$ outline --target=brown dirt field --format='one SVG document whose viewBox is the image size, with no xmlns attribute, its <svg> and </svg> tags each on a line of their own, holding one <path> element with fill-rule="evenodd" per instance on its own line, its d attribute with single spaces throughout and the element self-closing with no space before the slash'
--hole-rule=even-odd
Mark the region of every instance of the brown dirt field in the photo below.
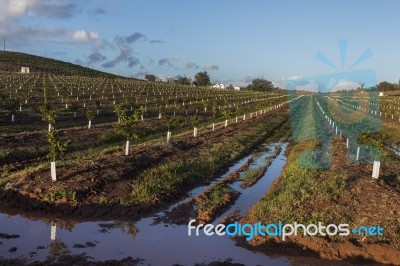
<svg viewBox="0 0 400 266">
<path fill-rule="evenodd" d="M 77 127 L 61 130 L 59 132 L 61 139 L 69 139 L 71 142 L 68 149 L 70 151 L 77 151 L 85 149 L 89 146 L 96 146 L 96 144 L 100 135 L 106 132 L 113 132 L 112 124 L 105 124 L 94 127 L 89 130 L 85 127 Z M 8 134 L 0 135 L 0 146 L 5 149 L 14 150 L 16 146 L 21 153 L 27 150 L 32 150 L 43 154 L 43 148 L 47 148 L 47 131 L 37 131 L 29 133 L 26 132 L 22 133 Z M 0 164 L 0 169 L 7 164 L 8 171 L 12 172 L 24 169 L 25 167 L 34 163 L 39 163 L 45 160 L 45 155 L 39 156 L 35 154 L 25 155 L 23 159 L 19 158 L 14 158 L 2 160 Z"/>
<path fill-rule="evenodd" d="M 47 130 L 43 130 L 41 131 L 27 132 L 7 134 L 0 134 L 0 145 L 3 149 L 14 150 L 18 150 L 21 154 L 27 151 L 34 152 L 28 155 L 26 154 L 21 158 L 11 158 L 0 161 L 0 169 L 6 165 L 10 172 L 13 172 L 24 169 L 25 167 L 34 163 L 39 163 L 46 159 L 42 149 L 47 149 Z M 89 131 L 86 127 L 76 127 L 58 130 L 61 139 L 69 139 L 71 142 L 67 151 L 73 151 L 71 152 L 87 149 L 88 146 L 96 146 L 99 138 L 104 133 L 113 131 L 112 127 L 112 123 L 108 123 L 92 127 Z"/>
<path fill-rule="evenodd" d="M 68 128 L 57 129 L 57 123 L 55 127 L 61 138 L 68 138 L 71 142 L 72 149 L 80 144 L 91 144 L 96 143 L 99 137 L 103 134 L 107 132 L 113 132 L 114 128 L 115 122 L 110 123 L 94 124 L 93 123 L 91 129 L 87 129 L 87 125 L 83 126 L 74 127 Z M 48 126 L 46 122 L 43 122 L 43 130 L 29 132 L 11 133 L 6 133 L 0 134 L 0 146 L 3 148 L 8 148 L 13 149 L 16 145 L 20 148 L 31 148 L 33 147 L 47 145 L 47 128 Z M 148 127 L 154 124 L 161 124 L 161 121 L 157 119 L 146 119 L 138 123 L 138 126 L 144 127 Z"/>
</svg>

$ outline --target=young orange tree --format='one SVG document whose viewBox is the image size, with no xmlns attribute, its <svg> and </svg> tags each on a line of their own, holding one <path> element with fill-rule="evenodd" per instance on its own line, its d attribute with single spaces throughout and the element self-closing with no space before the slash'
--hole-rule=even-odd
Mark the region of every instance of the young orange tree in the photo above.
<svg viewBox="0 0 400 266">
<path fill-rule="evenodd" d="M 58 136 L 57 132 L 53 126 L 49 131 L 47 141 L 48 139 L 49 152 L 47 156 L 51 163 L 51 175 L 52 181 L 56 181 L 57 180 L 56 173 L 56 165 L 55 163 L 58 158 L 63 155 L 67 148 L 69 144 L 68 140 L 64 141 L 60 140 Z"/>
<path fill-rule="evenodd" d="M 140 136 L 138 131 L 136 125 L 140 119 L 141 113 L 140 111 L 134 111 L 129 117 L 127 114 L 126 110 L 122 105 L 118 104 L 116 105 L 115 106 L 115 111 L 118 117 L 119 121 L 120 122 L 115 125 L 115 129 L 117 133 L 125 137 L 126 140 L 125 155 L 129 155 L 130 143 L 132 141 L 138 140 Z"/>
<path fill-rule="evenodd" d="M 40 112 L 42 116 L 42 121 L 44 121 L 48 123 L 48 131 L 50 131 L 55 122 L 56 116 L 55 110 L 51 109 L 52 108 L 48 105 L 46 104 L 44 105 L 39 107 Z"/>
</svg>

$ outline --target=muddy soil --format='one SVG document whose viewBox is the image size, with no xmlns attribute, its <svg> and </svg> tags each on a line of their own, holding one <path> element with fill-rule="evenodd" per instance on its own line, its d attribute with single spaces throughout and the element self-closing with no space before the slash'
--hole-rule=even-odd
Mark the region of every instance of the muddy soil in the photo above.
<svg viewBox="0 0 400 266">
<path fill-rule="evenodd" d="M 39 163 L 46 159 L 47 143 L 47 130 L 42 130 L 40 131 L 0 134 L 0 147 L 13 153 L 17 152 L 17 154 L 11 157 L 7 157 L 0 162 L 0 169 L 5 166 L 7 166 L 8 171 L 12 172 L 20 170 L 34 163 Z M 68 153 L 78 152 L 86 150 L 89 148 L 95 148 L 101 146 L 103 141 L 102 137 L 112 136 L 115 132 L 114 127 L 115 123 L 104 123 L 97 125 L 93 125 L 90 130 L 85 126 L 67 128 L 58 130 L 59 138 L 70 141 L 67 152 Z M 149 119 L 140 123 L 139 126 L 143 128 L 157 127 L 161 122 L 157 119 Z M 121 141 L 121 146 L 123 145 L 123 141 Z"/>
<path fill-rule="evenodd" d="M 198 223 L 202 223 L 204 224 L 212 222 L 217 217 L 229 208 L 229 206 L 233 205 L 236 199 L 239 197 L 240 193 L 234 190 L 231 190 L 231 191 L 224 193 L 222 197 L 218 202 L 218 204 L 214 205 L 203 210 L 201 209 L 198 210 L 198 215 L 197 219 Z M 203 194 L 196 198 L 196 205 L 208 203 L 211 199 L 211 190 L 209 191 L 205 191 Z"/>
<path fill-rule="evenodd" d="M 101 135 L 107 132 L 113 132 L 115 122 L 97 124 L 93 123 L 91 129 L 88 129 L 87 125 L 60 129 L 56 128 L 61 138 L 67 138 L 71 141 L 71 145 L 86 144 L 96 143 Z M 0 134 L 0 147 L 12 149 L 18 146 L 19 149 L 25 148 L 30 148 L 38 146 L 42 146 L 47 144 L 47 126 L 46 122 L 43 122 L 43 130 L 27 132 L 13 133 L 6 133 Z M 145 128 L 152 126 L 161 125 L 162 121 L 153 118 L 151 119 L 146 119 L 138 123 L 138 126 Z"/>
<path fill-rule="evenodd" d="M 260 168 L 260 169 L 256 176 L 255 176 L 251 180 L 245 181 L 240 185 L 241 188 L 245 188 L 249 187 L 253 185 L 264 175 L 268 168 L 268 166 L 272 163 L 268 162 L 267 162 L 265 166 Z"/>
<path fill-rule="evenodd" d="M 251 158 L 237 170 L 239 171 L 237 172 L 244 172 L 248 170 L 250 166 L 250 165 L 253 161 L 253 158 Z"/>
</svg>

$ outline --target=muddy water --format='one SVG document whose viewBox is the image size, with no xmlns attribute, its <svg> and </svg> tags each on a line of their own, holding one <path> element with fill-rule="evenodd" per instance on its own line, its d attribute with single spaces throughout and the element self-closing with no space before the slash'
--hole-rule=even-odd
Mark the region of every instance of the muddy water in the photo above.
<svg viewBox="0 0 400 266">
<path fill-rule="evenodd" d="M 285 153 L 288 143 L 282 144 L 284 145 L 277 144 L 270 146 L 268 151 L 255 158 L 249 169 L 253 168 L 257 168 L 265 165 L 265 161 L 273 155 L 278 147 L 282 148 L 278 156 L 274 159 L 272 164 L 268 167 L 267 171 L 261 179 L 254 185 L 250 187 L 242 189 L 240 186 L 241 182 L 235 182 L 231 187 L 241 193 L 240 196 L 233 206 L 230 209 L 220 216 L 220 218 L 224 218 L 228 214 L 235 210 L 240 210 L 239 214 L 242 216 L 258 201 L 259 201 L 271 185 L 273 181 L 279 177 L 287 160 Z M 220 219 L 216 219 L 217 221 Z"/>
<path fill-rule="evenodd" d="M 41 220 L 35 220 L 16 215 L 0 214 L 0 257 L 7 258 L 24 258 L 30 261 L 43 260 L 56 254 L 85 254 L 89 260 L 121 259 L 129 256 L 144 259 L 144 264 L 159 265 L 171 265 L 176 263 L 188 265 L 218 261 L 230 260 L 247 265 L 295 265 L 292 259 L 281 257 L 273 258 L 238 247 L 229 237 L 213 236 L 188 236 L 187 225 L 181 226 L 163 223 L 156 223 L 155 220 L 165 214 L 161 212 L 154 217 L 145 218 L 134 224 L 119 221 L 105 222 L 88 222 L 76 223 L 72 221 L 59 221 L 55 224 L 45 219 Z M 239 188 L 240 181 L 235 183 L 231 186 L 242 193 L 234 205 L 221 217 L 234 210 L 239 209 L 241 214 L 245 213 L 250 207 L 260 199 L 271 184 L 273 180 L 279 176 L 286 162 L 285 151 L 288 143 L 271 145 L 268 150 L 257 154 L 251 167 L 256 167 L 265 163 L 265 159 L 272 155 L 279 145 L 283 148 L 280 154 L 275 158 L 265 174 L 254 186 L 244 189 Z M 227 173 L 218 179 L 222 179 L 231 172 L 237 169 L 250 158 L 247 156 L 231 167 Z M 200 187 L 190 192 L 188 197 L 198 196 L 206 187 Z"/>
<path fill-rule="evenodd" d="M 399 158 L 400 156 L 400 151 L 399 150 L 395 150 L 395 149 L 389 147 L 389 149 L 395 153 Z"/>
</svg>

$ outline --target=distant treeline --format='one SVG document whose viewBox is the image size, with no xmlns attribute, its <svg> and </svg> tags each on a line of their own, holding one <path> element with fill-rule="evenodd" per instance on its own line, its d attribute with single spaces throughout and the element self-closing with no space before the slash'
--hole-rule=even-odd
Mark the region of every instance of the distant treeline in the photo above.
<svg viewBox="0 0 400 266">
<path fill-rule="evenodd" d="M 380 82 L 377 86 L 378 91 L 386 92 L 387 91 L 393 91 L 400 90 L 400 84 L 398 83 L 391 83 L 384 81 L 382 82 Z"/>
</svg>

